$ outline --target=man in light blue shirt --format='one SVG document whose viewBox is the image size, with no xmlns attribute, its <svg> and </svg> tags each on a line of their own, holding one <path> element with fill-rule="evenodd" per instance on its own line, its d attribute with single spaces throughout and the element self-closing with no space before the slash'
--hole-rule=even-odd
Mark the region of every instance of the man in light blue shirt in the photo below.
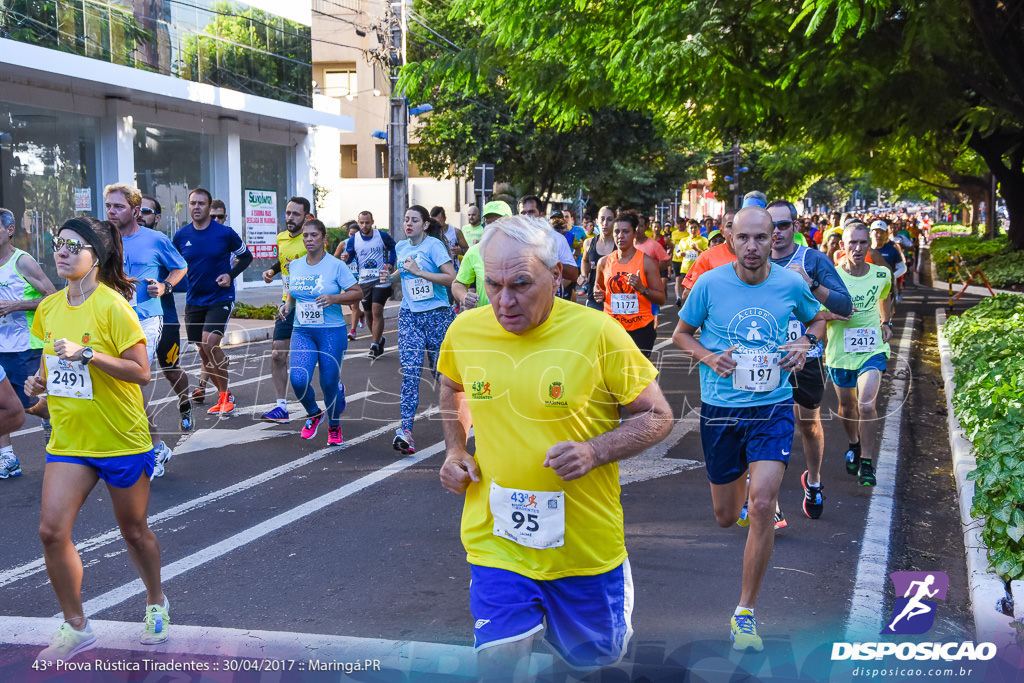
<svg viewBox="0 0 1024 683">
<path fill-rule="evenodd" d="M 793 390 L 788 381 L 789 373 L 802 369 L 808 352 L 826 329 L 819 304 L 800 275 L 770 263 L 773 225 L 771 216 L 764 208 L 753 206 L 738 211 L 733 222 L 733 242 L 737 260 L 706 272 L 697 280 L 679 315 L 673 341 L 700 363 L 701 397 L 700 432 L 716 520 L 723 527 L 731 527 L 748 508 L 749 531 L 744 553 L 740 599 L 730 623 L 731 637 L 736 650 L 763 650 L 754 615 L 755 602 L 773 550 L 776 503 L 794 437 Z M 808 327 L 806 333 L 795 340 L 785 341 L 791 314 Z M 699 342 L 693 335 L 701 328 Z M 749 503 L 746 478 L 749 471 Z"/>
<path fill-rule="evenodd" d="M 136 280 L 136 290 L 130 303 L 138 316 L 146 339 L 146 349 L 150 364 L 154 363 L 162 329 L 163 309 L 160 297 L 172 290 L 174 285 L 184 277 L 187 267 L 184 259 L 164 234 L 138 224 L 142 199 L 141 192 L 133 186 L 122 183 L 107 185 L 104 191 L 107 219 L 117 227 L 122 237 L 124 270 L 127 276 Z M 157 435 L 153 412 L 146 398 L 146 410 L 156 458 L 153 477 L 163 476 L 164 465 L 172 456 L 171 450 Z M 161 268 L 169 274 L 163 281 L 159 281 Z"/>
</svg>

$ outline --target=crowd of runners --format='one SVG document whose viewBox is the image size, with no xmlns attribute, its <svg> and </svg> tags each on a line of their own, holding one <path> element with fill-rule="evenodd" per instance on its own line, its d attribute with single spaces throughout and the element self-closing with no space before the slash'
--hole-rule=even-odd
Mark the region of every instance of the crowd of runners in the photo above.
<svg viewBox="0 0 1024 683">
<path fill-rule="evenodd" d="M 805 454 L 803 513 L 815 520 L 826 510 L 821 464 L 826 453 L 819 409 L 831 381 L 849 447 L 831 453 L 862 486 L 875 486 L 877 395 L 890 353 L 894 308 L 930 227 L 927 218 L 904 213 L 800 216 L 794 205 L 752 191 L 737 212 L 663 225 L 643 213 L 603 206 L 593 216 L 546 210 L 540 197 L 524 196 L 515 208 L 500 200 L 468 208 L 466 226 L 449 225 L 443 207 L 409 206 L 400 236 L 377 228 L 369 210 L 348 225 L 348 238 L 335 246 L 303 196 L 288 199 L 277 241 L 278 259 L 261 277 L 283 287 L 271 350 L 275 403 L 262 420 L 289 423 L 288 386 L 303 408 L 301 439 L 313 440 L 326 420 L 328 445 L 343 444 L 341 417 L 346 404 L 342 367 L 349 343 L 364 329 L 371 337 L 370 360 L 385 353 L 384 306 L 400 297 L 396 341 L 401 368 L 400 425 L 391 444 L 402 454 L 415 453 L 415 419 L 423 370 L 439 378 L 447 455 L 439 473 L 445 489 L 466 496 L 461 531 L 472 569 L 470 600 L 482 676 L 527 675 L 524 663 L 540 631 L 571 666 L 601 666 L 621 659 L 631 635 L 632 583 L 625 547 L 616 463 L 662 440 L 674 421 L 650 358 L 657 340 L 659 308 L 675 307 L 678 320 L 670 341 L 699 362 L 700 436 L 717 524 L 748 527 L 738 602 L 729 621 L 735 649 L 763 649 L 753 610 L 778 530 L 788 526 L 777 497 L 797 431 Z M 46 566 L 65 619 L 40 659 L 67 659 L 97 643 L 81 604 L 82 563 L 70 537 L 80 507 L 101 478 L 107 485 L 116 518 L 147 593 L 142 643 L 161 643 L 169 634 L 169 603 L 160 586 L 160 544 L 145 522 L 150 482 L 163 474 L 174 452 L 159 438 L 143 392 L 155 360 L 177 398 L 180 431 L 195 429 L 199 404 L 214 418 L 236 413 L 222 344 L 235 299 L 235 280 L 254 260 L 236 231 L 225 225 L 225 206 L 200 187 L 189 193 L 190 222 L 169 238 L 159 228 L 163 207 L 128 184 L 105 188 L 106 221 L 72 217 L 53 236 L 54 265 L 66 284 L 59 292 L 31 256 L 11 245 L 15 217 L 0 208 L 0 431 L 0 479 L 22 474 L 9 437 L 29 413 L 43 419 L 47 440 L 40 529 Z M 184 331 L 201 358 L 200 377 L 190 378 L 181 367 L 181 327 L 173 292 L 185 291 Z M 472 428 L 476 453 L 466 446 Z"/>
</svg>

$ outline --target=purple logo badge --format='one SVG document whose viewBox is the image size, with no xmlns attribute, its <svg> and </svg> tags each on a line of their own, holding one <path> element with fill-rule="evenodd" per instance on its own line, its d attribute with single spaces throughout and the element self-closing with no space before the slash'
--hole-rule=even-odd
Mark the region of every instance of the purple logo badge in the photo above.
<svg viewBox="0 0 1024 683">
<path fill-rule="evenodd" d="M 936 608 L 936 600 L 945 600 L 949 582 L 948 576 L 943 572 L 896 572 L 889 574 L 894 586 L 896 598 L 889 624 L 879 633 L 884 634 L 895 634 L 914 635 L 926 633 L 934 624 Z"/>
</svg>

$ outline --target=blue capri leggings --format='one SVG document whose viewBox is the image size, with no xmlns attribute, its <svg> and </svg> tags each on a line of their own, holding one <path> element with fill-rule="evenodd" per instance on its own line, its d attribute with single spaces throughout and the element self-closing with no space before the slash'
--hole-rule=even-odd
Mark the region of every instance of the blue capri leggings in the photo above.
<svg viewBox="0 0 1024 683">
<path fill-rule="evenodd" d="M 412 431 L 419 400 L 419 388 L 425 351 L 427 355 L 428 367 L 436 380 L 436 363 L 441 344 L 449 326 L 454 320 L 454 312 L 451 307 L 445 306 L 422 312 L 414 312 L 404 307 L 399 310 L 399 354 L 402 377 L 400 404 L 402 429 Z"/>
<path fill-rule="evenodd" d="M 346 326 L 332 327 L 294 326 L 290 344 L 290 381 L 294 392 L 309 416 L 320 411 L 312 384 L 314 368 L 319 364 L 320 385 L 323 392 L 329 426 L 338 426 L 344 406 L 344 398 L 339 399 L 340 368 L 348 343 Z"/>
</svg>

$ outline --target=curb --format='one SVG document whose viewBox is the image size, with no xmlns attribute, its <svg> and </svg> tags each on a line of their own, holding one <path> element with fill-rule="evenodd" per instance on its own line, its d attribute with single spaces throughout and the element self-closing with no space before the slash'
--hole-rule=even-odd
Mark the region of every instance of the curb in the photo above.
<svg viewBox="0 0 1024 683">
<path fill-rule="evenodd" d="M 987 549 L 982 542 L 981 533 L 984 523 L 983 518 L 972 518 L 970 512 L 975 490 L 974 482 L 967 480 L 967 475 L 976 468 L 976 458 L 972 453 L 973 447 L 954 412 L 952 396 L 956 389 L 951 349 L 944 333 L 947 313 L 940 307 L 936 313 L 941 369 L 946 400 L 948 432 L 952 455 L 954 477 L 959 499 L 960 517 L 963 530 L 969 588 L 977 642 L 991 642 L 999 646 L 1016 645 L 1015 630 L 1011 624 L 1015 618 L 1001 613 L 1001 604 L 1009 597 L 1003 580 L 997 575 L 988 571 Z M 1022 604 L 1017 610 L 1024 609 Z"/>
</svg>

